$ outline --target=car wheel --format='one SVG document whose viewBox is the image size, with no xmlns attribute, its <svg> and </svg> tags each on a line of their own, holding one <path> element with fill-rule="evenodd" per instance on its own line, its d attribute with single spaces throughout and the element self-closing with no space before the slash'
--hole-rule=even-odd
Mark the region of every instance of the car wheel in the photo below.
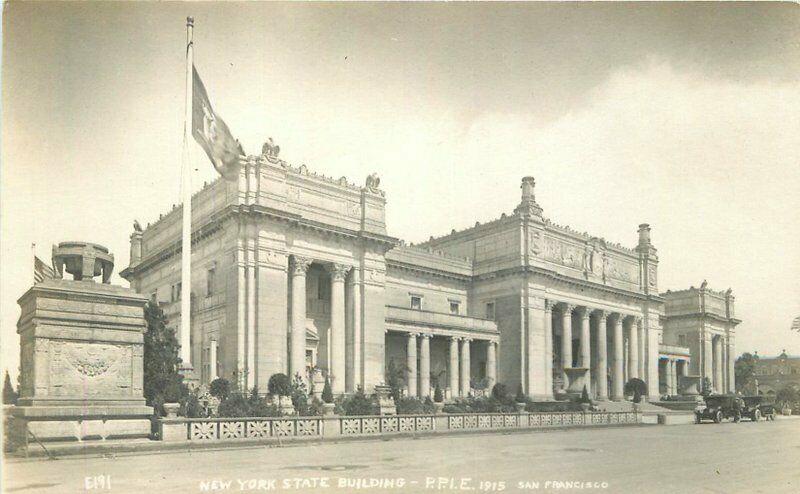
<svg viewBox="0 0 800 494">
<path fill-rule="evenodd" d="M 695 424 L 700 424 L 701 422 L 701 418 L 699 414 L 695 414 Z"/>
<path fill-rule="evenodd" d="M 759 421 L 761 418 L 761 414 L 760 410 L 756 410 L 753 415 L 752 421 L 753 420 L 755 422 Z"/>
<path fill-rule="evenodd" d="M 714 416 L 714 422 L 717 423 L 721 423 L 723 417 L 722 416 L 722 412 L 718 410 Z"/>
</svg>

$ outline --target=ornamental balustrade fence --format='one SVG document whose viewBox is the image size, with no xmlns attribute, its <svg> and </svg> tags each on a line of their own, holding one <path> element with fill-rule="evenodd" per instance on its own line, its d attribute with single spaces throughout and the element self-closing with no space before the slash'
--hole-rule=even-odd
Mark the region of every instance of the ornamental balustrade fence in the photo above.
<svg viewBox="0 0 800 494">
<path fill-rule="evenodd" d="M 159 420 L 160 439 L 166 441 L 195 441 L 282 438 L 316 438 L 370 436 L 387 434 L 432 433 L 510 429 L 532 429 L 554 427 L 571 427 L 609 425 L 634 425 L 642 422 L 640 412 L 554 412 L 524 413 L 469 413 L 461 414 L 374 416 L 269 417 L 243 418 L 167 418 Z"/>
</svg>

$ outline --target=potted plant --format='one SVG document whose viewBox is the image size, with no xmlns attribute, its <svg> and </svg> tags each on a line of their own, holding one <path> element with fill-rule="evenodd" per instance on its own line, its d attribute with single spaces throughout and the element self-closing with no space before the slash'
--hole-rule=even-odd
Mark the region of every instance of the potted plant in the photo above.
<svg viewBox="0 0 800 494">
<path fill-rule="evenodd" d="M 335 407 L 334 398 L 330 384 L 330 380 L 326 377 L 321 397 L 323 402 L 323 413 L 326 417 L 334 414 Z"/>
<path fill-rule="evenodd" d="M 179 376 L 177 379 L 171 379 L 167 384 L 164 390 L 164 401 L 163 406 L 166 418 L 177 418 L 181 406 L 180 402 L 184 394 L 183 385 Z"/>
<path fill-rule="evenodd" d="M 640 409 L 640 405 L 642 398 L 647 392 L 647 386 L 645 382 L 637 378 L 631 378 L 625 385 L 625 395 L 632 395 L 631 401 L 633 402 L 633 410 L 637 413 Z"/>
<path fill-rule="evenodd" d="M 589 411 L 591 407 L 591 402 L 586 385 L 584 385 L 579 399 L 579 403 L 583 413 L 585 413 Z"/>
<path fill-rule="evenodd" d="M 519 383 L 515 397 L 515 402 L 516 412 L 520 413 L 524 412 L 527 405 L 526 397 L 523 392 L 522 385 Z"/>
<path fill-rule="evenodd" d="M 292 388 L 292 384 L 290 379 L 286 374 L 280 373 L 276 373 L 271 376 L 268 382 L 268 391 L 273 401 L 273 403 L 277 405 L 283 415 L 289 415 L 294 414 L 294 407 L 291 400 Z"/>
<path fill-rule="evenodd" d="M 433 403 L 436 414 L 442 414 L 444 407 L 444 399 L 443 392 L 437 381 L 434 391 L 434 399 Z"/>
</svg>

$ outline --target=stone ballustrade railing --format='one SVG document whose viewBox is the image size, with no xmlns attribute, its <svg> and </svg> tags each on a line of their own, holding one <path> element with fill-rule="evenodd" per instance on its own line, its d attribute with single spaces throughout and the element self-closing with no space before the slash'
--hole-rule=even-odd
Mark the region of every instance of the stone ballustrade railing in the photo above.
<svg viewBox="0 0 800 494">
<path fill-rule="evenodd" d="M 631 425 L 641 423 L 641 414 L 634 412 L 551 412 L 523 413 L 478 413 L 422 415 L 289 417 L 239 418 L 169 418 L 160 420 L 160 438 L 165 441 L 194 441 L 284 438 L 321 438 L 371 436 L 388 434 L 427 433 L 438 433 L 460 431 L 527 429 L 605 425 Z"/>
</svg>

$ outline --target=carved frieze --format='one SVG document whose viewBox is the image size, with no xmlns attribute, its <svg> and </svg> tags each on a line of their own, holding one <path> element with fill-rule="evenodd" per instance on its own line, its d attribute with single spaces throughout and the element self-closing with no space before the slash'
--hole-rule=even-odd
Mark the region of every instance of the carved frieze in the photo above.
<svg viewBox="0 0 800 494">
<path fill-rule="evenodd" d="M 623 260 L 610 257 L 608 260 L 607 269 L 608 267 L 607 276 L 614 279 L 633 283 L 637 281 L 638 275 L 638 266 L 630 262 L 627 262 Z"/>
<path fill-rule="evenodd" d="M 542 252 L 544 258 L 566 266 L 578 269 L 582 269 L 584 265 L 585 254 L 583 248 L 563 242 L 551 237 L 544 237 L 542 244 Z"/>
<path fill-rule="evenodd" d="M 656 288 L 657 284 L 657 270 L 655 265 L 650 265 L 648 269 L 648 278 L 649 286 L 652 288 Z"/>
</svg>

